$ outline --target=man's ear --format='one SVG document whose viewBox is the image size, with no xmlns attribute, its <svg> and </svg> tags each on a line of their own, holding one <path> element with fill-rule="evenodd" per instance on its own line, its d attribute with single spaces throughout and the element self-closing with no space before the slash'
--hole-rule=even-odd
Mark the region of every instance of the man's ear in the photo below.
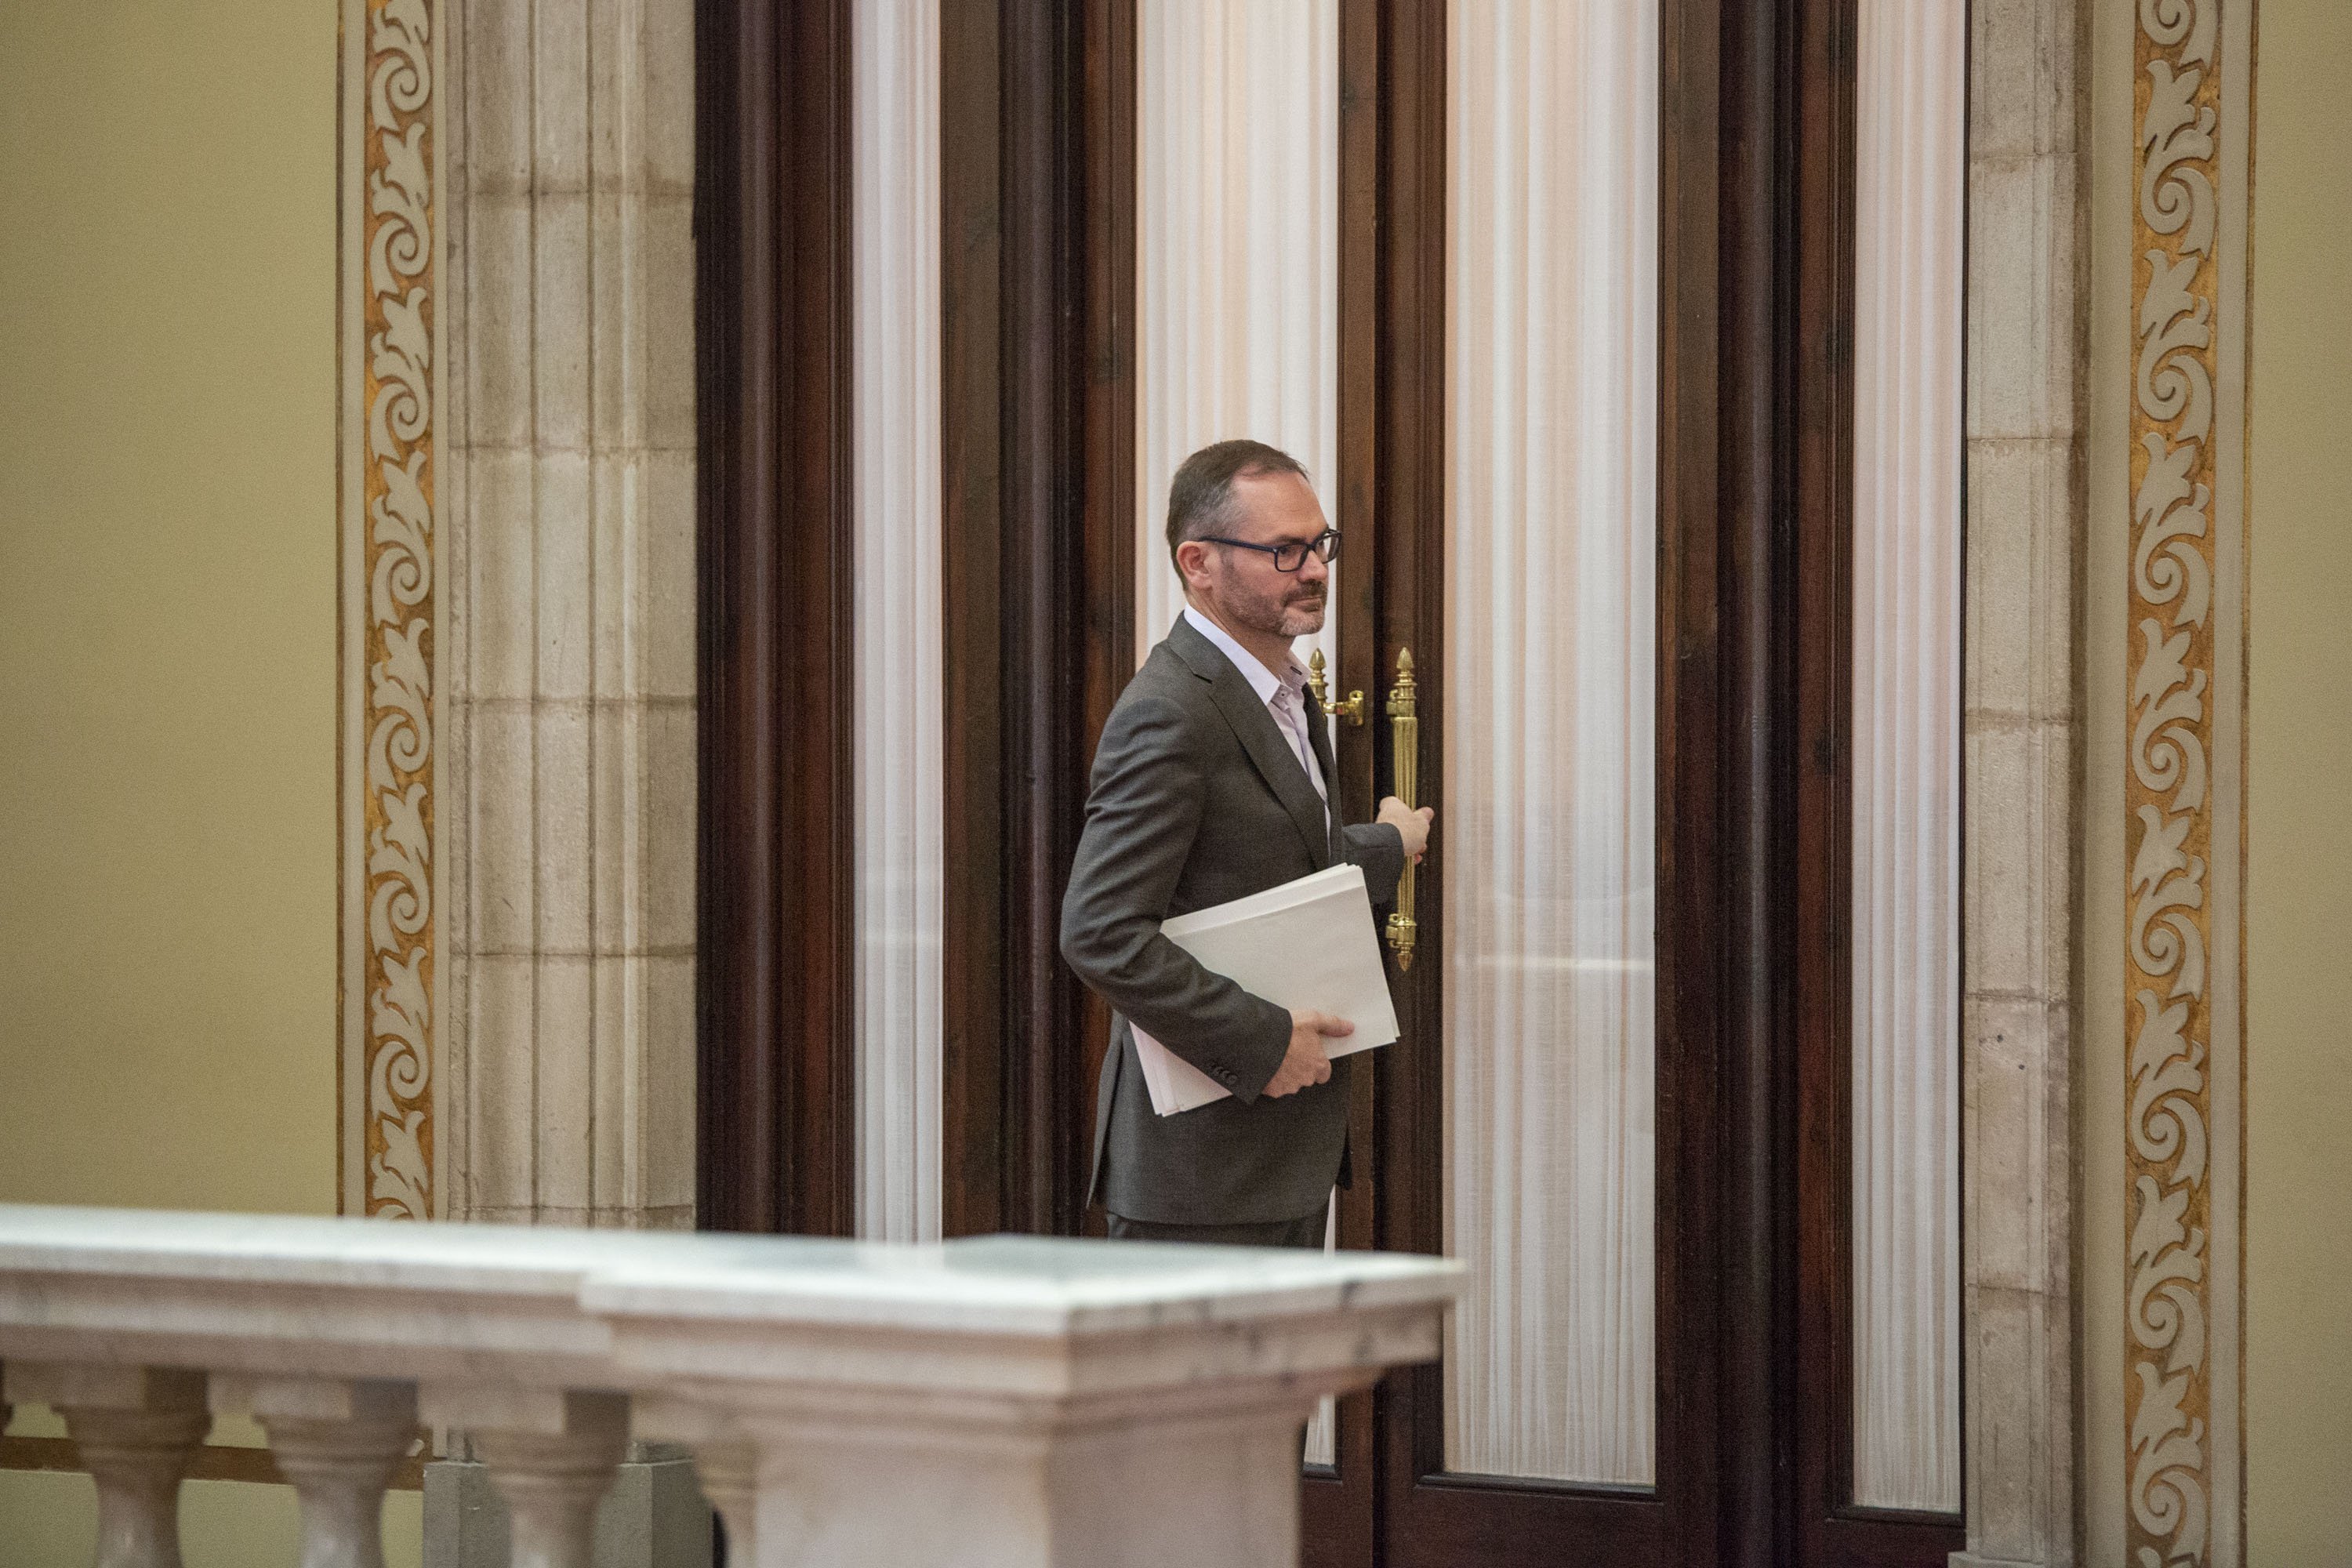
<svg viewBox="0 0 2352 1568">
<path fill-rule="evenodd" d="M 1181 542 L 1173 554 L 1181 579 L 1189 588 L 1194 584 L 1196 577 L 1205 578 L 1209 548 L 1204 542 L 1196 540 Z"/>
</svg>

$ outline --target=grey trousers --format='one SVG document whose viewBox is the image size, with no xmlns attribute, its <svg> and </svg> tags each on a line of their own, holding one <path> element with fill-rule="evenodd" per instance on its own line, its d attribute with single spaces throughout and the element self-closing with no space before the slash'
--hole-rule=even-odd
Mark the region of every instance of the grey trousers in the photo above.
<svg viewBox="0 0 2352 1568">
<path fill-rule="evenodd" d="M 1327 1226 L 1327 1205 L 1306 1215 L 1288 1220 L 1227 1224 L 1181 1224 L 1135 1220 L 1113 1213 L 1107 1215 L 1109 1238 L 1179 1242 L 1207 1245 L 1266 1247 L 1319 1250 L 1323 1247 Z"/>
</svg>

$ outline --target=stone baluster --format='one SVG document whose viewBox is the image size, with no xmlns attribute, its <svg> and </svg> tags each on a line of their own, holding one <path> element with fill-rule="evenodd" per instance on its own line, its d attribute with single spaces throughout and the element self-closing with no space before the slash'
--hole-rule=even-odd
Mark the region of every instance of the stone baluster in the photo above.
<svg viewBox="0 0 2352 1568">
<path fill-rule="evenodd" d="M 509 1510 L 512 1568 L 591 1568 L 597 1508 L 613 1483 L 628 1445 L 628 1399 L 620 1394 L 430 1384 L 422 1392 L 422 1412 L 429 1424 L 464 1428 Z"/>
<path fill-rule="evenodd" d="M 177 1518 L 178 1489 L 193 1453 L 211 1428 L 204 1373 L 176 1369 L 33 1363 L 9 1364 L 5 1384 L 11 1403 L 46 1403 L 60 1413 L 99 1492 L 99 1523 L 95 1568 L 181 1568 Z"/>
<path fill-rule="evenodd" d="M 301 1568 L 382 1568 L 382 1507 L 390 1478 L 414 1445 L 419 1430 L 414 1384 L 393 1382 L 223 1377 L 214 1380 L 211 1404 L 215 1414 L 249 1413 L 265 1427 L 278 1468 L 299 1497 L 302 1523 Z"/>
<path fill-rule="evenodd" d="M 757 1479 L 756 1449 L 748 1442 L 718 1441 L 695 1447 L 695 1464 L 704 1495 L 722 1519 L 730 1563 L 750 1568 L 757 1563 L 756 1528 Z"/>
<path fill-rule="evenodd" d="M 730 1568 L 748 1568 L 756 1563 L 757 1451 L 753 1445 L 727 1414 L 709 1405 L 656 1394 L 646 1394 L 634 1400 L 633 1430 L 641 1438 L 682 1444 L 691 1451 L 701 1492 L 723 1521 Z"/>
</svg>

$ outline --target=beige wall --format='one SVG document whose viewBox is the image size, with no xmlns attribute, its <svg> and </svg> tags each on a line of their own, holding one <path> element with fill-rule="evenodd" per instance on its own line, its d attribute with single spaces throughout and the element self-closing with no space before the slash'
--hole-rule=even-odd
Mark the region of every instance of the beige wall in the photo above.
<svg viewBox="0 0 2352 1568">
<path fill-rule="evenodd" d="M 335 923 L 334 13 L 310 0 L 213 0 L 201 20 L 173 7 L 18 0 L 0 12 L 0 1199 L 320 1212 L 334 1203 Z"/>
<path fill-rule="evenodd" d="M 2352 1060 L 2352 511 L 2344 478 L 2352 355 L 2352 180 L 2346 175 L 2342 101 L 2352 75 L 2352 6 L 2340 0 L 2262 0 L 2259 25 L 2252 363 L 2248 945 L 2248 1560 L 2251 1564 L 2352 1565 L 2352 1352 L 2346 1350 L 2345 1318 L 2352 1307 L 2352 1176 L 2347 1176 L 2347 1064 Z"/>
<path fill-rule="evenodd" d="M 0 9 L 0 1200 L 329 1212 L 335 1194 L 335 12 L 317 0 L 210 0 L 202 5 L 13 0 Z M 0 1473 L 0 1559 L 21 1565 L 88 1562 L 91 1510 L 86 1478 Z M 222 1483 L 189 1489 L 190 1563 L 290 1561 L 291 1496 L 284 1490 Z M 413 1543 L 414 1496 L 395 1508 Z"/>
</svg>

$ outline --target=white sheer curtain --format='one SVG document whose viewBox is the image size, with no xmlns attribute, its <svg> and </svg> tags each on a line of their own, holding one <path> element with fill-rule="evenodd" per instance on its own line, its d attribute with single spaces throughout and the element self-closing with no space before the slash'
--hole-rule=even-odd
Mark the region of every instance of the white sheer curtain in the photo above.
<svg viewBox="0 0 2352 1568">
<path fill-rule="evenodd" d="M 1447 1465 L 1457 1472 L 1641 1484 L 1654 1479 L 1654 634 L 1659 0 L 1454 0 L 1449 7 L 1449 377 L 1445 815 L 1436 857 L 1444 903 L 1447 1246 L 1470 1269 L 1445 1363 Z"/>
<path fill-rule="evenodd" d="M 1165 636 L 1183 603 L 1164 541 L 1167 487 L 1178 463 L 1214 440 L 1248 437 L 1282 447 L 1307 466 L 1329 511 L 1338 451 L 1338 0 L 1138 0 L 1139 540 L 1137 618 L 1139 656 Z M 1332 649 L 1330 629 L 1298 647 Z"/>
<path fill-rule="evenodd" d="M 1958 1039 L 1962 366 L 1966 0 L 1861 0 L 1858 52 L 1853 567 L 1853 1078 L 1855 1501 L 1870 1505 L 1948 1510 L 1959 1509 Z"/>
<path fill-rule="evenodd" d="M 1169 632 L 1184 600 L 1165 545 L 1166 490 L 1177 465 L 1202 445 L 1244 437 L 1279 447 L 1306 465 L 1329 512 L 1338 452 L 1338 0 L 1138 0 L 1138 475 L 1137 626 L 1139 658 Z M 1332 1405 L 1327 1399 L 1308 1429 L 1307 1462 L 1333 1460 Z M 1319 646 L 1336 667 L 1334 626 L 1297 645 L 1301 658 Z"/>
<path fill-rule="evenodd" d="M 858 1234 L 895 1240 L 937 1239 L 940 1232 L 940 1142 L 942 961 L 942 713 L 938 0 L 857 0 L 853 13 L 853 326 L 857 929 L 856 957 Z"/>
</svg>

